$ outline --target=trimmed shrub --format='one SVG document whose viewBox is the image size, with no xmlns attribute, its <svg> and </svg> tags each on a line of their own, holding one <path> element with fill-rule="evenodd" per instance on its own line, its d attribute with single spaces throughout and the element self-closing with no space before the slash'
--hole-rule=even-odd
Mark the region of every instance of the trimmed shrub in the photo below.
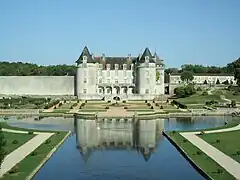
<svg viewBox="0 0 240 180">
<path fill-rule="evenodd" d="M 109 100 L 106 102 L 111 103 L 111 101 Z"/>
<path fill-rule="evenodd" d="M 202 153 L 202 151 L 197 151 L 197 155 L 201 155 Z"/>
<path fill-rule="evenodd" d="M 151 105 L 150 109 L 154 109 L 153 105 L 152 107 Z"/>
<path fill-rule="evenodd" d="M 126 103 L 126 101 L 124 100 L 121 102 Z"/>
<path fill-rule="evenodd" d="M 124 109 L 128 109 L 129 108 L 125 106 Z"/>
<path fill-rule="evenodd" d="M 17 140 L 13 140 L 12 144 L 18 144 L 20 142 Z"/>
<path fill-rule="evenodd" d="M 109 109 L 109 106 L 106 106 L 105 109 Z"/>
<path fill-rule="evenodd" d="M 87 100 L 85 100 L 85 103 L 87 103 Z"/>
<path fill-rule="evenodd" d="M 13 174 L 18 172 L 19 171 L 19 167 L 18 164 L 14 166 L 9 172 L 9 174 Z"/>
<path fill-rule="evenodd" d="M 147 103 L 147 100 L 145 100 L 145 103 Z"/>
<path fill-rule="evenodd" d="M 29 131 L 28 133 L 29 135 L 33 135 L 34 134 L 33 131 Z"/>
<path fill-rule="evenodd" d="M 37 151 L 34 151 L 30 153 L 30 156 L 34 156 L 38 155 Z"/>
<path fill-rule="evenodd" d="M 160 105 L 157 103 L 154 104 L 158 107 Z"/>
<path fill-rule="evenodd" d="M 151 106 L 151 103 L 147 103 L 148 106 Z"/>
<path fill-rule="evenodd" d="M 161 104 L 160 109 L 163 109 L 163 106 Z"/>
<path fill-rule="evenodd" d="M 71 106 L 70 109 L 73 109 L 73 106 Z"/>
<path fill-rule="evenodd" d="M 49 140 L 48 138 L 45 142 L 45 144 L 50 144 L 51 142 L 50 138 Z"/>
<path fill-rule="evenodd" d="M 208 95 L 208 93 L 209 92 L 205 91 L 201 94 L 204 96 Z"/>
</svg>

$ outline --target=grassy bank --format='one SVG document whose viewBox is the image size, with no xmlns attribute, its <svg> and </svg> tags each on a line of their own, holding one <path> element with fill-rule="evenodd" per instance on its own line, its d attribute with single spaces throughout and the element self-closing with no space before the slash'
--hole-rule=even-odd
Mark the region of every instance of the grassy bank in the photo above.
<svg viewBox="0 0 240 180">
<path fill-rule="evenodd" d="M 200 171 L 202 170 L 206 175 L 212 179 L 217 180 L 234 180 L 235 178 L 224 169 L 208 156 L 182 136 L 177 132 L 173 131 L 174 132 L 168 132 L 167 134 L 173 143 L 188 160 L 193 163 L 194 161 L 194 167 L 198 169 Z"/>
<path fill-rule="evenodd" d="M 240 134 L 240 130 L 236 130 L 238 131 L 234 131 L 218 133 L 206 134 L 199 136 L 201 138 L 224 153 L 230 157 L 234 159 L 240 163 L 240 145 L 239 140 Z"/>
<path fill-rule="evenodd" d="M 42 144 L 34 151 L 19 163 L 3 176 L 3 180 L 21 179 L 25 179 L 42 163 L 47 156 L 52 150 L 54 148 L 62 141 L 67 134 L 67 132 L 57 132 L 51 131 L 52 132 L 54 132 L 54 135 L 52 136 Z M 9 137 L 11 139 L 14 135 L 15 139 L 24 139 L 22 135 L 32 137 L 28 134 L 8 133 L 10 134 L 5 137 L 7 141 Z M 7 128 L 17 130 L 24 130 L 30 132 L 35 131 L 35 132 L 38 130 L 31 130 L 22 128 L 12 127 L 10 126 L 5 123 L 1 123 L 1 125 L 5 128 Z M 14 150 L 14 148 L 11 144 L 11 147 L 7 145 L 6 148 L 7 152 L 9 150 Z M 39 132 L 51 132 L 49 131 L 38 131 Z M 27 141 L 25 136 L 25 140 Z"/>
<path fill-rule="evenodd" d="M 30 134 L 23 134 L 17 133 L 3 132 L 4 138 L 5 141 L 6 139 L 6 143 L 5 148 L 4 148 L 7 154 L 11 153 L 13 151 L 19 147 L 24 144 L 35 136 L 36 135 Z"/>
</svg>

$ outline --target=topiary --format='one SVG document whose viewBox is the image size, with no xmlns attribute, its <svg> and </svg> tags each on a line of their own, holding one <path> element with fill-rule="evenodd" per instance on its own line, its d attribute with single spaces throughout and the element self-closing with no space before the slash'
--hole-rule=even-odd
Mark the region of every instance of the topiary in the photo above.
<svg viewBox="0 0 240 180">
<path fill-rule="evenodd" d="M 33 135 L 34 133 L 31 131 L 28 132 L 29 135 Z"/>
<path fill-rule="evenodd" d="M 18 144 L 20 142 L 17 140 L 13 140 L 12 144 Z"/>
<path fill-rule="evenodd" d="M 124 109 L 128 109 L 129 108 L 125 106 Z"/>
</svg>

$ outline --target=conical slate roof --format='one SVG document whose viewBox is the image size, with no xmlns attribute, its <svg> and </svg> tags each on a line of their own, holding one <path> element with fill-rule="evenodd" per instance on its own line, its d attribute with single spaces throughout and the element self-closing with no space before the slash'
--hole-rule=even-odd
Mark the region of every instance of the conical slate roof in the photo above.
<svg viewBox="0 0 240 180">
<path fill-rule="evenodd" d="M 138 62 L 141 63 L 145 63 L 145 57 L 148 56 L 149 58 L 149 63 L 155 63 L 152 55 L 148 47 L 146 47 L 143 53 Z"/>
<path fill-rule="evenodd" d="M 164 65 L 163 60 L 160 59 L 156 52 L 155 51 L 154 56 L 156 60 L 156 64 L 159 65 Z"/>
<path fill-rule="evenodd" d="M 89 51 L 87 47 L 88 46 L 85 46 L 80 56 L 76 62 L 78 64 L 82 63 L 83 61 L 83 57 L 86 56 L 87 58 L 87 63 L 95 63 L 95 62 L 92 57 L 92 56 Z"/>
</svg>

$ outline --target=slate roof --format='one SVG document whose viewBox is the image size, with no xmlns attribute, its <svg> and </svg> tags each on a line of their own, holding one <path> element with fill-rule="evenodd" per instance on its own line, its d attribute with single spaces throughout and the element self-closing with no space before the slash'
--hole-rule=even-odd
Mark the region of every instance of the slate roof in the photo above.
<svg viewBox="0 0 240 180">
<path fill-rule="evenodd" d="M 87 56 L 87 62 L 90 63 L 95 63 L 95 62 L 92 57 L 92 56 L 89 51 L 87 47 L 88 46 L 85 46 L 81 54 L 76 62 L 78 64 L 82 63 L 83 59 L 83 56 Z"/>
<path fill-rule="evenodd" d="M 143 53 L 138 61 L 138 63 L 145 63 L 145 57 L 148 56 L 149 58 L 149 63 L 155 63 L 154 59 L 154 55 L 153 57 L 148 47 L 146 47 Z"/>
<path fill-rule="evenodd" d="M 162 61 L 156 53 L 155 51 L 154 57 L 156 58 L 156 64 L 159 65 L 164 65 L 163 60 Z"/>
<path fill-rule="evenodd" d="M 106 56 L 104 61 L 103 58 L 104 57 L 95 57 L 93 58 L 89 51 L 87 47 L 85 46 L 81 54 L 76 62 L 78 64 L 82 63 L 83 59 L 83 56 L 87 56 L 87 62 L 90 63 L 96 63 L 103 64 L 103 69 L 107 68 L 106 67 L 106 64 L 110 64 L 110 69 L 115 69 L 115 64 L 117 64 L 119 65 L 119 69 L 123 69 L 123 64 L 127 64 L 127 69 L 130 69 L 132 62 L 133 64 L 138 63 L 145 63 L 145 57 L 148 56 L 149 58 L 149 63 L 152 63 L 163 64 L 163 61 L 158 57 L 156 53 L 153 56 L 151 53 L 148 47 L 146 47 L 142 55 L 137 57 L 126 57 L 128 56 L 122 57 L 116 57 Z M 155 57 L 157 58 L 156 63 L 155 61 Z"/>
</svg>

